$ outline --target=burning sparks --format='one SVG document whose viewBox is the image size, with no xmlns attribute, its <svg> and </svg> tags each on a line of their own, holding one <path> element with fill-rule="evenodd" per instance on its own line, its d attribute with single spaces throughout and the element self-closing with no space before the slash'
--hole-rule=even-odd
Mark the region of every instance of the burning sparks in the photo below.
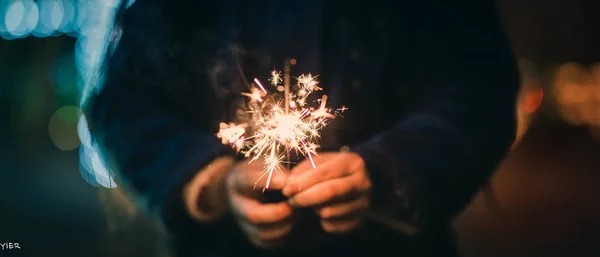
<svg viewBox="0 0 600 257">
<path fill-rule="evenodd" d="M 228 124 L 221 123 L 219 132 L 217 136 L 221 139 L 223 144 L 229 144 L 250 159 L 250 162 L 261 159 L 264 163 L 264 172 L 256 183 L 267 175 L 265 189 L 269 188 L 270 182 L 274 173 L 282 174 L 282 165 L 289 162 L 289 154 L 293 151 L 301 154 L 310 160 L 313 167 L 315 167 L 313 156 L 317 155 L 318 143 L 321 129 L 327 125 L 328 120 L 336 118 L 331 109 L 327 108 L 327 96 L 323 95 L 317 108 L 307 105 L 308 98 L 313 92 L 321 90 L 315 76 L 309 74 L 298 76 L 296 85 L 291 88 L 285 84 L 287 95 L 283 93 L 269 93 L 258 79 L 254 79 L 254 84 L 249 93 L 241 93 L 249 98 L 248 107 L 252 116 L 252 122 L 237 124 L 232 123 Z M 281 83 L 283 80 L 279 71 L 273 71 L 269 80 L 271 86 L 276 89 L 282 87 Z M 336 111 L 342 112 L 348 109 L 344 106 Z M 287 107 L 285 103 L 290 103 Z"/>
</svg>

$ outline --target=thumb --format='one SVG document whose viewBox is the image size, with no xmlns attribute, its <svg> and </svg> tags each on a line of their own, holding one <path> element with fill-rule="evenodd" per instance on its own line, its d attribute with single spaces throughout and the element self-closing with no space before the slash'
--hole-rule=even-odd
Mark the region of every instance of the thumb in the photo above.
<svg viewBox="0 0 600 257">
<path fill-rule="evenodd" d="M 285 185 L 287 176 L 287 172 L 279 171 L 272 171 L 273 173 L 271 177 L 270 186 L 269 184 L 269 189 L 277 190 L 281 190 Z"/>
</svg>

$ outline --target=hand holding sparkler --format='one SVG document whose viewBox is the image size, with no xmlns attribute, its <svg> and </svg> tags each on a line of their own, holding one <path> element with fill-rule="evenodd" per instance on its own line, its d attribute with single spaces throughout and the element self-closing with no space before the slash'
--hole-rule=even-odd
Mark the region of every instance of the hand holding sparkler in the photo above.
<svg viewBox="0 0 600 257">
<path fill-rule="evenodd" d="M 263 197 L 260 193 L 254 190 L 255 183 L 261 176 L 263 172 L 263 164 L 259 161 L 251 163 L 245 162 L 241 162 L 232 169 L 227 176 L 226 181 L 226 191 L 229 207 L 239 226 L 251 243 L 262 248 L 277 248 L 282 242 L 282 238 L 291 231 L 293 223 L 291 219 L 292 212 L 292 208 L 287 202 L 271 203 L 263 203 L 259 200 Z M 277 176 L 271 179 L 271 189 L 280 190 L 285 182 L 283 176 Z"/>
<path fill-rule="evenodd" d="M 321 225 L 325 231 L 332 233 L 342 233 L 350 231 L 359 227 L 366 214 L 366 210 L 370 207 L 371 182 L 362 157 L 355 153 L 325 153 L 314 159 L 320 164 L 315 169 L 309 161 L 302 162 L 293 169 L 286 185 L 283 189 L 283 195 L 290 197 L 290 204 L 295 207 L 315 207 L 317 214 L 321 219 Z"/>
<path fill-rule="evenodd" d="M 282 175 L 281 171 L 284 164 L 289 164 L 289 156 L 291 151 L 304 155 L 311 163 L 314 168 L 313 158 L 319 145 L 317 141 L 320 137 L 320 130 L 326 126 L 329 119 L 336 118 L 331 109 L 327 108 L 327 96 L 323 94 L 317 108 L 309 102 L 309 94 L 321 90 L 315 77 L 310 74 L 297 77 L 297 83 L 292 89 L 289 84 L 289 67 L 286 67 L 284 89 L 280 89 L 282 80 L 280 71 L 272 71 L 270 81 L 271 85 L 280 91 L 284 91 L 283 96 L 268 91 L 258 79 L 254 79 L 254 84 L 249 93 L 241 93 L 249 98 L 248 103 L 248 108 L 253 120 L 238 124 L 232 123 L 221 123 L 220 130 L 217 135 L 224 144 L 229 144 L 245 155 L 251 162 L 261 160 L 264 164 L 264 173 L 259 179 L 266 177 L 265 189 L 270 188 L 270 183 L 275 173 Z"/>
</svg>

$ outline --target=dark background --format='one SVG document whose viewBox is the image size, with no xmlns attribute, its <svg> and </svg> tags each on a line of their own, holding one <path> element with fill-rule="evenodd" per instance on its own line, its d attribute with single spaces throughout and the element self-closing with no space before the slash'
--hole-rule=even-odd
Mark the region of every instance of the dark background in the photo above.
<svg viewBox="0 0 600 257">
<path fill-rule="evenodd" d="M 105 179 L 90 179 L 89 162 L 80 161 L 81 144 L 77 132 L 78 112 L 76 108 L 85 84 L 93 76 L 85 72 L 101 54 L 102 47 L 88 42 L 102 42 L 102 30 L 94 30 L 93 27 L 101 27 L 102 14 L 110 12 L 113 1 L 89 0 L 86 8 L 63 10 L 63 14 L 93 13 L 78 28 L 62 26 L 65 33 L 37 34 L 22 38 L 10 37 L 5 25 L 0 31 L 4 38 L 0 42 L 0 242 L 18 242 L 22 249 L 18 251 L 0 251 L 0 256 L 142 256 L 165 255 L 157 228 L 147 219 L 135 212 L 118 190 L 105 188 L 101 185 L 112 187 Z M 593 62 L 600 55 L 596 13 L 600 8 L 600 1 L 572 0 L 499 0 L 498 3 L 506 29 L 518 57 L 530 60 L 543 68 L 570 61 Z M 6 13 L 9 1 L 0 0 L 0 13 Z M 60 15 L 50 7 L 50 23 Z M 2 14 L 0 23 L 5 23 L 14 17 Z M 43 21 L 43 8 L 39 8 L 39 23 Z M 85 1 L 70 1 L 77 4 Z"/>
</svg>

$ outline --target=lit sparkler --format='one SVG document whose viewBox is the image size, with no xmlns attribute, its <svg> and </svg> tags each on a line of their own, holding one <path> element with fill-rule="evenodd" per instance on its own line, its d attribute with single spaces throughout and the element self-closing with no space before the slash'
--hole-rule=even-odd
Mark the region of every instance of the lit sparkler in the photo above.
<svg viewBox="0 0 600 257">
<path fill-rule="evenodd" d="M 296 79 L 297 83 L 291 88 L 289 84 L 289 65 L 285 70 L 284 79 L 281 78 L 281 73 L 277 71 L 271 72 L 270 85 L 280 92 L 272 93 L 264 87 L 258 79 L 254 79 L 254 83 L 249 93 L 241 93 L 249 98 L 248 103 L 249 113 L 252 113 L 252 122 L 235 124 L 221 123 L 219 132 L 217 136 L 221 139 L 223 144 L 229 144 L 250 159 L 250 162 L 261 159 L 264 163 L 264 171 L 256 183 L 266 176 L 265 190 L 269 187 L 272 176 L 276 173 L 283 176 L 282 167 L 283 163 L 289 165 L 289 158 L 290 152 L 297 152 L 309 159 L 313 167 L 316 167 L 313 158 L 317 153 L 319 146 L 320 131 L 325 127 L 330 119 L 334 119 L 337 113 L 347 110 L 345 106 L 339 109 L 333 110 L 327 107 L 327 96 L 323 94 L 316 107 L 308 103 L 308 98 L 313 92 L 322 90 L 318 85 L 317 77 L 310 74 L 300 76 Z M 283 89 L 281 83 L 284 82 Z"/>
</svg>

